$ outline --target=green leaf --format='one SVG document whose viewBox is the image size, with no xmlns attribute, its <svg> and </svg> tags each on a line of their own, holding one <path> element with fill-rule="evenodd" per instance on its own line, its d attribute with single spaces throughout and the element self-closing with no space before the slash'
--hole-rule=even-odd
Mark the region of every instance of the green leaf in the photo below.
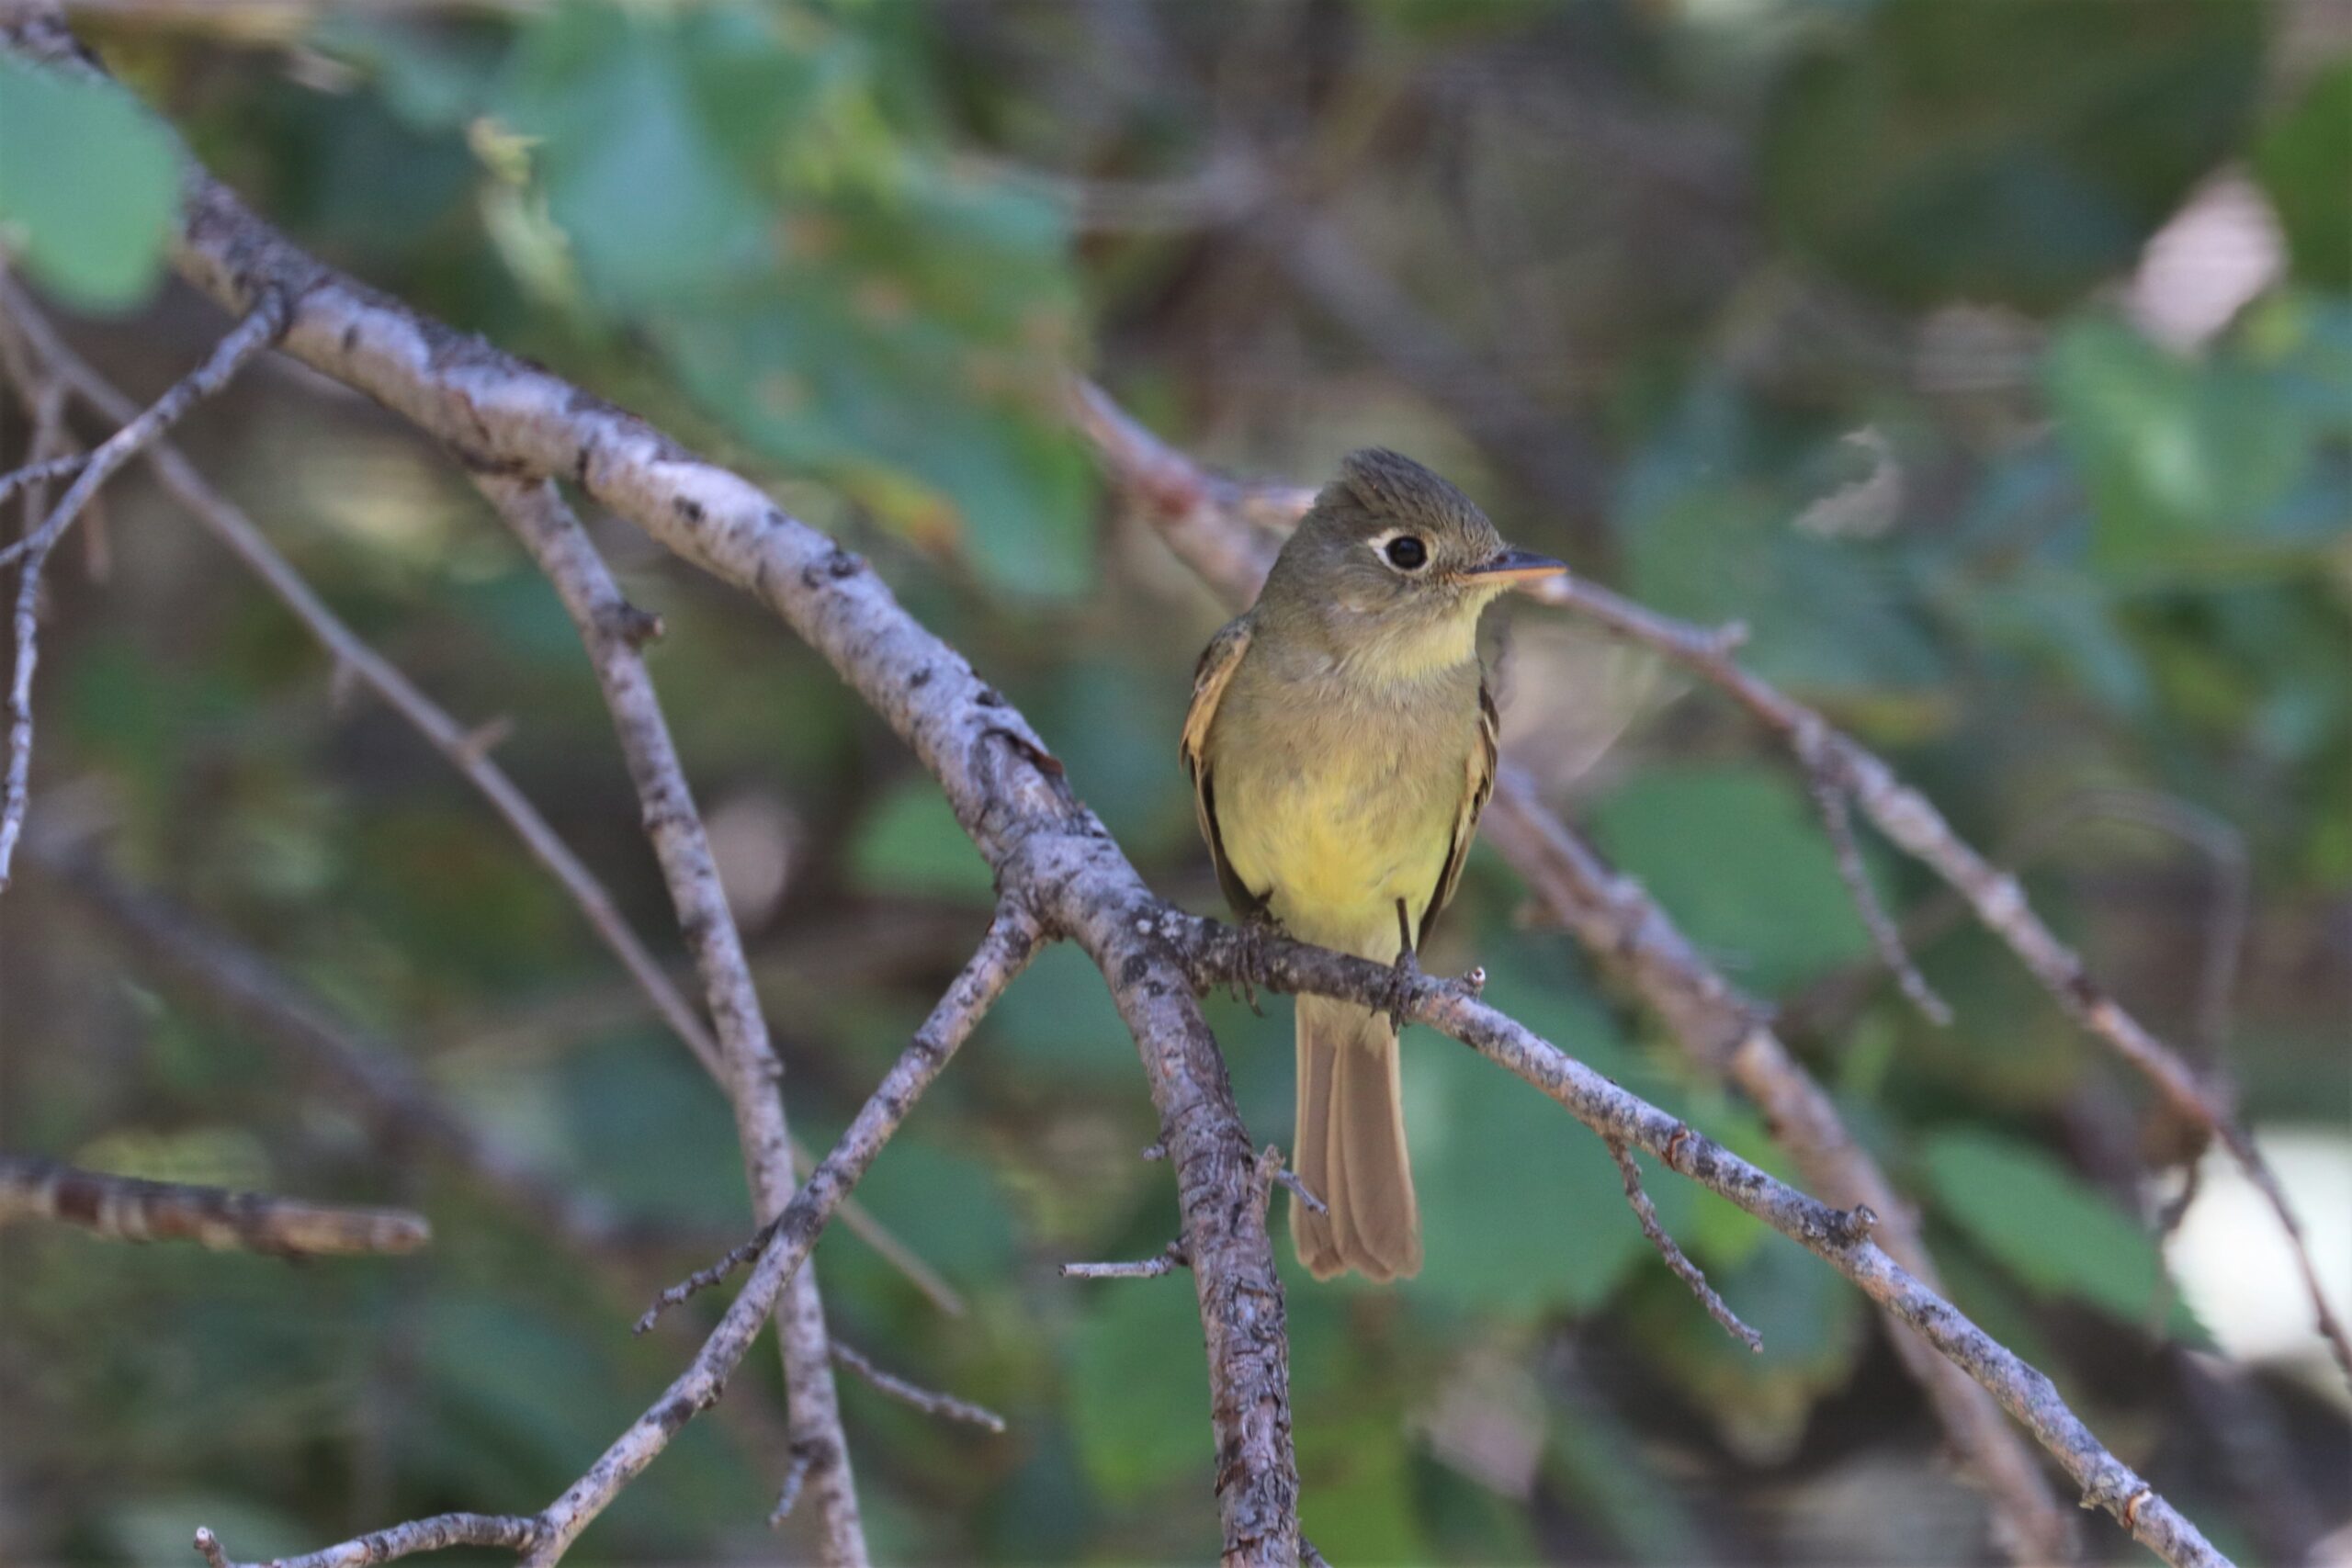
<svg viewBox="0 0 2352 1568">
<path fill-rule="evenodd" d="M 1432 1561 L 1414 1503 L 1408 1427 L 1390 1408 L 1370 1411 L 1351 1421 L 1320 1422 L 1300 1437 L 1298 1459 L 1304 1481 L 1300 1524 L 1303 1531 L 1331 1562 L 1419 1564 Z"/>
<path fill-rule="evenodd" d="M 1181 1476 L 1206 1469 L 1214 1454 L 1207 1383 L 1199 1352 L 1204 1334 L 1190 1277 L 1181 1273 L 1154 1280 L 1110 1281 L 1087 1287 L 1087 1312 L 1072 1337 L 1070 1409 L 1085 1470 L 1097 1487 L 1114 1502 L 1161 1489 Z"/>
<path fill-rule="evenodd" d="M 959 824 L 939 788 L 926 780 L 907 780 L 894 787 L 860 824 L 850 849 L 850 873 L 860 886 L 867 890 L 980 901 L 994 899 L 994 875 Z"/>
<path fill-rule="evenodd" d="M 553 219 L 568 232 L 585 274 L 623 309 L 660 305 L 712 287 L 728 276 L 752 275 L 768 263 L 766 205 L 730 157 L 696 96 L 680 29 L 599 5 L 559 7 L 545 23 L 527 29 L 499 101 L 514 130 L 537 140 L 533 161 Z M 788 96 L 788 84 L 778 82 L 777 97 Z"/>
<path fill-rule="evenodd" d="M 1869 951 L 1869 940 L 1840 877 L 1823 830 L 1799 786 L 1782 773 L 1755 765 L 1653 768 L 1599 803 L 1590 815 L 1592 831 L 1610 856 L 1642 880 L 1693 939 L 1719 956 L 1744 986 L 1772 993 Z"/>
<path fill-rule="evenodd" d="M 1091 582 L 1093 466 L 1057 412 L 1078 310 L 1064 210 L 1025 186 L 952 164 L 885 113 L 888 20 L 876 11 L 771 13 L 737 5 L 660 11 L 583 5 L 562 7 L 528 29 L 498 99 L 508 128 L 525 139 L 548 214 L 569 240 L 594 306 L 642 324 L 695 399 L 765 456 L 821 479 L 921 547 L 962 553 L 994 588 L 1037 595 L 1073 593 Z"/>
<path fill-rule="evenodd" d="M 2174 355 L 2118 322 L 2089 318 L 2064 330 L 2050 348 L 2044 376 L 2061 434 L 2084 473 L 2095 506 L 2095 551 L 2102 563 L 2112 567 L 2199 566 L 2221 553 L 2302 544 L 2309 530 L 2303 519 L 2282 509 L 2311 466 L 2316 433 L 2311 412 L 2289 394 L 2282 378 L 2263 374 L 2232 356 L 2200 364 Z"/>
<path fill-rule="evenodd" d="M 0 58 L 0 246 L 17 254 L 32 279 L 77 310 L 121 310 L 141 303 L 153 289 L 179 208 L 179 164 L 171 137 L 126 93 L 112 84 L 74 78 Z"/>
<path fill-rule="evenodd" d="M 2193 184 L 2232 152 L 2259 88 L 2266 12 L 2241 0 L 2136 0 L 2124 26 L 2112 6 L 2067 0 L 2027 4 L 1888 0 L 1796 65 L 1778 85 L 1760 152 L 1766 198 L 1794 242 L 1856 283 L 1912 305 L 1960 295 L 2042 310 L 2064 303 L 2127 265 Z"/>
<path fill-rule="evenodd" d="M 2128 1324 L 2143 1324 L 2158 1300 L 2163 1280 L 2162 1258 L 2143 1226 L 2038 1147 L 2019 1140 L 1975 1129 L 1939 1132 L 1928 1141 L 1921 1158 L 1928 1183 L 1944 1212 L 2019 1280 L 2038 1292 L 2076 1299 Z M 2171 1321 L 2176 1332 L 2197 1332 L 2185 1306 L 2176 1306 Z"/>
<path fill-rule="evenodd" d="M 2256 148 L 2254 167 L 2278 216 L 2296 273 L 2313 284 L 2338 291 L 2352 290 L 2352 59 L 2345 59 L 2315 75 L 2290 109 L 2273 125 Z"/>
</svg>

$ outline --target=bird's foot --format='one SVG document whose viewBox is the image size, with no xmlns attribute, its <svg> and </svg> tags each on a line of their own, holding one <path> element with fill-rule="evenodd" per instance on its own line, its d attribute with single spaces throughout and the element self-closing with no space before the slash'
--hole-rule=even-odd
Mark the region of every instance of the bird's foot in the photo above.
<svg viewBox="0 0 2352 1568">
<path fill-rule="evenodd" d="M 1264 1017 L 1258 999 L 1255 978 L 1267 973 L 1272 959 L 1267 948 L 1268 940 L 1283 934 L 1279 920 L 1262 901 L 1242 914 L 1238 926 L 1242 960 L 1230 983 L 1235 998 L 1245 1003 L 1256 1016 Z"/>
<path fill-rule="evenodd" d="M 1400 1034 L 1405 1025 L 1414 989 L 1426 976 L 1412 948 L 1408 946 L 1399 952 L 1392 966 L 1389 1004 L 1385 1010 L 1395 1031 Z"/>
</svg>

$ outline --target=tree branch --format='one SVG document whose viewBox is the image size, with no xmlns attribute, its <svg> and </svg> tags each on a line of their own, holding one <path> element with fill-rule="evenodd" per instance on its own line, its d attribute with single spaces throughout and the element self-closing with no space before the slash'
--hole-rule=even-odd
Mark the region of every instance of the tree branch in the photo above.
<svg viewBox="0 0 2352 1568">
<path fill-rule="evenodd" d="M 36 489 L 54 479 L 67 477 L 79 471 L 89 460 L 88 454 L 70 453 L 57 457 L 28 462 L 18 468 L 0 475 L 0 501 L 4 501 L 20 488 Z M 25 547 L 23 540 L 6 547 L 9 551 L 20 551 Z M 6 282 L 6 276 L 0 273 L 0 283 Z"/>
<path fill-rule="evenodd" d="M 1256 932 L 1244 932 L 1162 907 L 1155 934 L 1188 958 L 1200 987 L 1235 981 L 1400 1009 L 1406 1017 L 1446 1033 L 1543 1091 L 1611 1145 L 1637 1146 L 1819 1256 L 1969 1373 L 2036 1437 L 2080 1487 L 2085 1506 L 2101 1507 L 2176 1568 L 2206 1568 L 2227 1562 L 2188 1520 L 2104 1447 L 2067 1407 L 2051 1381 L 1996 1341 L 1871 1240 L 1878 1217 L 1866 1208 L 1839 1211 L 1796 1190 L 1581 1064 L 1478 998 L 1461 982 L 1425 976 L 1401 978 L 1394 968 Z"/>
<path fill-rule="evenodd" d="M 994 1434 L 1001 1434 L 1008 1428 L 1004 1418 L 985 1407 L 947 1394 L 928 1390 L 883 1369 L 856 1350 L 836 1338 L 831 1343 L 833 1359 L 880 1392 L 929 1415 L 979 1427 Z"/>
<path fill-rule="evenodd" d="M 1064 1263 L 1059 1270 L 1062 1277 L 1091 1280 L 1159 1278 L 1178 1269 L 1189 1267 L 1190 1260 L 1180 1241 L 1170 1241 L 1159 1255 L 1139 1261 Z"/>
<path fill-rule="evenodd" d="M 335 662 L 379 695 L 477 790 L 560 885 L 673 1032 L 714 1080 L 725 1086 L 725 1067 L 709 1029 L 630 927 L 609 893 L 480 743 L 479 732 L 461 724 L 342 621 L 242 510 L 209 484 L 175 446 L 164 439 L 142 449 L 161 483 L 292 613 Z M 0 271 L 0 327 L 13 326 L 50 374 L 104 417 L 121 424 L 136 416 L 138 407 L 74 354 L 13 278 Z M 961 1315 L 964 1301 L 944 1280 L 865 1209 L 853 1201 L 842 1209 L 842 1222 L 949 1315 Z M 814 1159 L 797 1139 L 791 1144 L 797 1169 L 805 1173 Z"/>
<path fill-rule="evenodd" d="M 1238 936 L 1170 909 L 1149 895 L 1019 714 L 899 606 L 861 561 L 785 514 L 752 487 L 584 393 L 340 278 L 256 222 L 219 186 L 193 178 L 181 268 L 232 308 L 248 308 L 258 290 L 279 288 L 300 300 L 286 338 L 288 351 L 387 403 L 463 452 L 475 469 L 533 479 L 563 473 L 676 551 L 768 602 L 895 727 L 936 778 L 1010 897 L 1002 921 L 1023 920 L 1020 958 L 1047 931 L 1077 940 L 1102 970 L 1144 1059 L 1172 1162 L 1209 1351 L 1227 1559 L 1288 1562 L 1298 1554 L 1282 1295 L 1257 1201 L 1263 1181 L 1193 996 L 1195 984 L 1221 976 L 1265 979 L 1283 964 L 1322 990 L 1385 1004 L 1401 996 L 1393 970 L 1283 943 L 1244 964 Z M 2089 1495 L 2177 1563 L 2219 1562 L 2200 1536 L 2089 1437 L 2042 1381 L 1858 1234 L 1852 1219 L 1782 1187 L 1449 986 L 1424 980 L 1402 992 L 1408 1015 L 1464 1037 L 1589 1121 L 1782 1224 L 1996 1391 L 2074 1472 Z M 721 1389 L 862 1159 L 845 1138 L 784 1213 L 750 1280 L 688 1372 L 539 1521 L 526 1562 L 553 1562 L 582 1525 Z M 886 1110 L 895 1084 L 910 1093 L 935 1073 L 959 1032 L 910 1068 L 903 1060 L 852 1130 Z"/>
<path fill-rule="evenodd" d="M 41 1157 L 0 1154 L 0 1225 L 32 1217 L 74 1225 L 107 1239 L 136 1242 L 191 1240 L 210 1248 L 246 1250 L 289 1257 L 373 1255 L 413 1251 L 427 1243 L 431 1230 L 424 1217 L 408 1211 L 325 1204 L 261 1193 L 143 1179 L 82 1169 Z"/>
<path fill-rule="evenodd" d="M 709 844 L 639 649 L 647 618 L 626 602 L 588 536 L 548 480 L 530 483 L 483 473 L 476 481 L 557 589 L 585 645 L 639 797 L 642 817 L 709 1001 L 758 1223 L 763 1225 L 783 1211 L 797 1187 L 776 1058 Z M 864 1564 L 869 1557 L 831 1371 L 831 1350 L 814 1269 L 798 1269 L 787 1282 L 776 1318 L 787 1391 L 792 1452 L 808 1461 L 829 1564 Z"/>
</svg>

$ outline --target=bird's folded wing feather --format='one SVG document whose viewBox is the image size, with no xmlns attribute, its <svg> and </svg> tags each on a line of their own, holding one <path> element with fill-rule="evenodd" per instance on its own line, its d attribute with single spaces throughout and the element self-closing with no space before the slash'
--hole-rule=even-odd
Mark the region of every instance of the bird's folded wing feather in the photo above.
<svg viewBox="0 0 2352 1568">
<path fill-rule="evenodd" d="M 1432 920 L 1453 897 L 1482 812 L 1492 795 L 1498 762 L 1498 716 L 1487 684 L 1482 679 L 1478 690 L 1479 719 L 1476 743 L 1469 750 L 1463 797 L 1457 810 L 1445 863 L 1432 897 L 1422 915 L 1417 941 L 1425 942 Z"/>
<path fill-rule="evenodd" d="M 1237 912 L 1249 912 L 1264 903 L 1264 896 L 1249 890 L 1234 870 L 1227 855 L 1216 813 L 1215 784 L 1207 756 L 1208 735 L 1220 702 L 1250 642 L 1253 623 L 1247 614 L 1230 622 L 1209 642 L 1196 667 L 1193 693 L 1182 731 L 1179 752 L 1194 786 L 1196 811 L 1202 836 L 1208 844 L 1221 889 Z"/>
</svg>

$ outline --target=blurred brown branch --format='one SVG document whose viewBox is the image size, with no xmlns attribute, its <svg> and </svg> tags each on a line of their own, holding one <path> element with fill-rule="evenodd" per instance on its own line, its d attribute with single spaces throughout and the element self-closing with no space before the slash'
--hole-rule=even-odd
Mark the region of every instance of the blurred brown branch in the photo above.
<svg viewBox="0 0 2352 1568">
<path fill-rule="evenodd" d="M 324 1204 L 268 1194 L 145 1179 L 91 1171 L 41 1157 L 0 1154 L 0 1226 L 20 1219 L 41 1219 L 74 1225 L 107 1239 L 138 1242 L 187 1239 L 214 1249 L 237 1249 L 294 1257 L 386 1254 L 412 1251 L 428 1242 L 431 1228 L 421 1215 L 406 1211 Z"/>
</svg>

